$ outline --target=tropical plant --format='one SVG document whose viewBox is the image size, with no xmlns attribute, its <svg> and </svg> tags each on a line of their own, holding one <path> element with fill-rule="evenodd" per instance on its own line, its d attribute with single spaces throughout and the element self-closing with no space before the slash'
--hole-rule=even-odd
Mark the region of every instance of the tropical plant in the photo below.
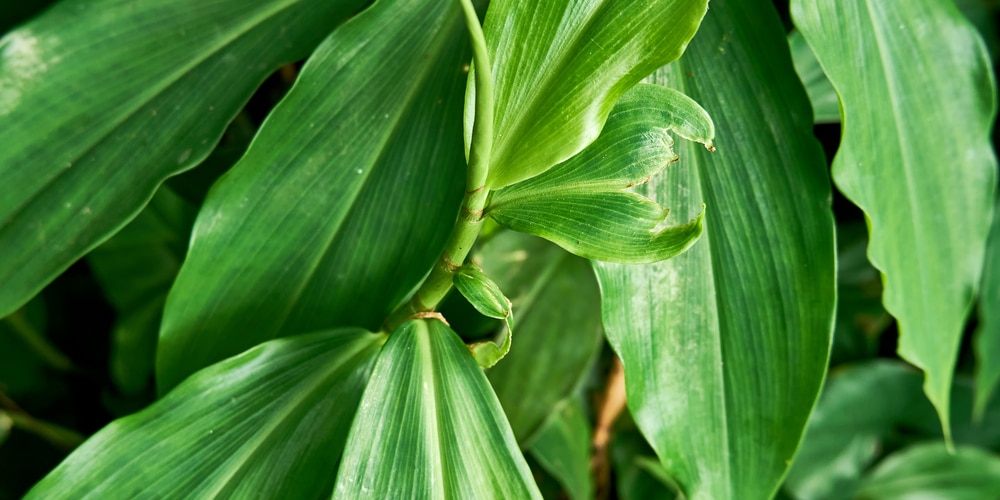
<svg viewBox="0 0 1000 500">
<path fill-rule="evenodd" d="M 997 102 L 991 59 L 996 5 L 974 0 L 685 0 L 62 0 L 40 12 L 6 5 L 0 58 L 0 375 L 0 496 L 77 497 L 445 498 L 894 498 L 926 493 L 951 498 L 1000 498 L 1000 398 L 990 398 L 1000 377 L 1000 238 L 994 212 L 997 165 L 991 133 Z"/>
</svg>

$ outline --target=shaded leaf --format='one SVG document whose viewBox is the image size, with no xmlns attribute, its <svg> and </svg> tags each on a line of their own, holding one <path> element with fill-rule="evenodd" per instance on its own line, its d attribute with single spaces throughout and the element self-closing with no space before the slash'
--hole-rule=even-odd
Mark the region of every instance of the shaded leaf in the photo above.
<svg viewBox="0 0 1000 500">
<path fill-rule="evenodd" d="M 837 300 L 836 323 L 831 355 L 831 366 L 853 361 L 875 358 L 879 347 L 879 339 L 884 330 L 892 323 L 892 318 L 885 310 L 881 303 L 882 289 L 881 278 L 878 272 L 866 258 L 867 238 L 867 228 L 863 222 L 852 224 L 839 223 L 837 229 Z"/>
<path fill-rule="evenodd" d="M 337 479 L 334 498 L 541 498 L 499 404 L 484 375 L 458 336 L 439 320 L 416 320 L 407 322 L 391 335 L 380 354 L 351 429 Z"/>
<path fill-rule="evenodd" d="M 670 131 L 684 138 L 705 144 L 709 150 L 713 150 L 714 127 L 707 113 L 691 99 L 677 91 L 653 85 L 640 85 L 626 93 L 610 115 L 606 127 L 598 139 L 579 154 L 538 176 L 495 192 L 486 212 L 501 224 L 515 230 L 544 237 L 579 256 L 605 261 L 629 263 L 655 262 L 675 256 L 690 247 L 702 232 L 701 214 L 689 222 L 671 226 L 666 224 L 668 209 L 628 189 L 646 182 L 677 160 Z"/>
<path fill-rule="evenodd" d="M 625 3 L 606 0 L 553 0 L 542 2 L 525 2 L 514 0 L 498 0 L 491 3 L 483 26 L 493 68 L 496 108 L 491 166 L 487 182 L 488 188 L 497 189 L 534 176 L 571 157 L 597 138 L 616 101 L 630 88 L 659 67 L 679 57 L 698 27 L 707 7 L 707 0 L 643 0 Z"/>
<path fill-rule="evenodd" d="M 976 357 L 977 361 L 975 406 L 977 414 L 981 415 L 992 397 L 1000 380 L 1000 201 L 998 201 L 994 213 L 994 218 L 986 253 L 983 271 L 979 309 L 979 325 L 975 337 Z"/>
<path fill-rule="evenodd" d="M 158 331 L 167 294 L 180 268 L 196 212 L 195 208 L 165 187 L 161 187 L 143 211 L 116 235 L 87 255 L 87 260 L 108 299 L 119 313 L 112 333 L 111 358 L 111 377 L 124 394 L 134 394 L 145 390 L 152 379 Z"/>
<path fill-rule="evenodd" d="M 330 494 L 334 472 L 366 381 L 384 337 L 353 329 L 309 334 L 269 342 L 198 372 L 157 402 L 139 413 L 114 421 L 83 444 L 29 492 L 28 498 L 173 497 L 177 496 L 314 498 Z"/>
<path fill-rule="evenodd" d="M 813 136 L 808 100 L 794 72 L 782 25 L 770 2 L 715 0 L 686 56 L 654 76 L 700 102 L 715 120 L 718 152 L 710 153 L 691 143 L 678 143 L 679 164 L 642 186 L 640 191 L 685 217 L 697 213 L 706 203 L 705 231 L 700 241 L 684 254 L 664 262 L 638 266 L 597 263 L 605 328 L 609 340 L 624 364 L 629 408 L 669 474 L 680 483 L 689 498 L 766 498 L 775 493 L 796 450 L 825 373 L 833 319 L 835 286 L 833 222 L 823 154 Z"/>
<path fill-rule="evenodd" d="M 838 96 L 811 49 L 798 31 L 794 31 L 787 36 L 795 68 L 808 94 L 812 106 L 815 123 L 840 123 L 840 110 Z"/>
<path fill-rule="evenodd" d="M 197 219 L 189 255 L 168 298 L 157 356 L 157 382 L 162 391 L 200 367 L 274 337 L 342 325 L 359 325 L 376 331 L 391 310 L 411 292 L 439 256 L 460 204 L 464 166 L 461 127 L 468 39 L 458 2 L 423 0 L 382 0 L 335 31 L 308 61 L 288 96 L 274 109 L 243 159 L 213 187 Z"/>
<path fill-rule="evenodd" d="M 925 392 L 940 412 L 942 425 L 948 435 L 948 404 L 951 379 L 965 322 L 978 286 L 991 216 L 997 166 L 989 135 L 996 108 L 996 89 L 984 43 L 952 3 L 935 0 L 888 2 L 865 0 L 792 1 L 792 17 L 840 95 L 844 135 L 832 168 L 833 179 L 845 196 L 864 210 L 870 231 L 869 259 L 884 277 L 883 305 L 899 321 L 899 356 L 926 371 Z"/>
<path fill-rule="evenodd" d="M 506 325 L 504 337 L 499 345 L 492 341 L 478 342 L 469 346 L 478 364 L 486 369 L 492 367 L 509 352 L 512 338 L 513 326 L 512 304 L 496 284 L 474 263 L 467 263 L 456 271 L 453 278 L 455 287 L 470 303 L 481 314 L 488 317 L 504 320 Z"/>
<path fill-rule="evenodd" d="M 941 443 L 928 443 L 904 450 L 888 457 L 878 465 L 857 490 L 855 498 L 863 500 L 874 499 L 882 500 L 924 498 L 939 498 L 953 500 L 979 500 L 991 498 L 1000 498 L 1000 457 L 973 447 L 959 447 L 952 453 Z"/>
<path fill-rule="evenodd" d="M 507 231 L 494 236 L 474 257 L 508 294 L 518 315 L 518 335 L 507 356 L 487 373 L 519 443 L 527 443 L 543 424 L 558 403 L 576 392 L 589 371 L 602 346 L 599 291 L 588 262 L 571 255 L 544 240 L 523 234 Z"/>
<path fill-rule="evenodd" d="M 590 426 L 581 403 L 573 398 L 561 403 L 531 441 L 528 450 L 537 462 L 563 485 L 571 500 L 587 500 L 594 497 L 593 487 L 590 471 Z"/>
<path fill-rule="evenodd" d="M 134 217 L 164 179 L 196 165 L 210 153 L 226 126 L 268 73 L 285 63 L 304 57 L 330 30 L 365 3 L 361 0 L 264 0 L 248 4 L 242 1 L 153 0 L 136 3 L 126 0 L 71 0 L 58 3 L 41 15 L 0 38 L 0 145 L 0 178 L 5 179 L 0 204 L 0 241 L 17 243 L 0 245 L 0 317 L 14 311 L 75 261 Z"/>
<path fill-rule="evenodd" d="M 669 499 L 685 498 L 675 489 L 670 489 L 641 465 L 643 458 L 650 456 L 654 453 L 642 436 L 637 430 L 618 430 L 610 445 L 610 454 L 614 468 L 616 493 L 620 499 L 628 500 Z"/>
</svg>

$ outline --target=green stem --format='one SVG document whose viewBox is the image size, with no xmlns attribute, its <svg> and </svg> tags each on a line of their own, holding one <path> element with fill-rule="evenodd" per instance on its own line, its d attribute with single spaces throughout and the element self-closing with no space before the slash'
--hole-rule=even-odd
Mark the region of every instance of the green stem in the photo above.
<svg viewBox="0 0 1000 500">
<path fill-rule="evenodd" d="M 409 318 L 421 313 L 433 310 L 451 289 L 455 270 L 465 261 L 482 228 L 483 215 L 489 193 L 486 183 L 492 149 L 494 114 L 494 93 L 491 68 L 484 35 L 476 12 L 471 0 L 459 0 L 465 16 L 470 36 L 473 53 L 475 89 L 475 114 L 468 160 L 466 190 L 460 214 L 441 257 L 421 286 L 408 302 L 394 311 L 384 324 L 384 330 L 390 333 Z"/>
<path fill-rule="evenodd" d="M 21 309 L 8 316 L 5 320 L 14 332 L 40 357 L 44 360 L 52 367 L 61 371 L 69 371 L 74 368 L 73 363 L 64 355 L 59 351 L 38 331 L 28 322 L 23 309 Z"/>
<path fill-rule="evenodd" d="M 77 432 L 51 423 L 36 419 L 24 411 L 4 394 L 0 391 L 0 412 L 8 418 L 13 427 L 32 433 L 51 443 L 55 446 L 67 452 L 71 451 L 84 442 L 86 438 Z"/>
</svg>

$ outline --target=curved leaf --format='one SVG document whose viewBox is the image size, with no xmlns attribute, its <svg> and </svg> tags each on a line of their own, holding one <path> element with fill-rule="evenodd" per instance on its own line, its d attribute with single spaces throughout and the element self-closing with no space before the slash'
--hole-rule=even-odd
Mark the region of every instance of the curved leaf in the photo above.
<svg viewBox="0 0 1000 500">
<path fill-rule="evenodd" d="M 489 368 L 493 366 L 509 352 L 512 340 L 513 322 L 512 306 L 511 302 L 494 282 L 474 263 L 466 263 L 454 273 L 454 287 L 461 293 L 478 312 L 485 316 L 497 319 L 503 319 L 506 325 L 504 337 L 499 345 L 492 341 L 477 342 L 469 346 L 477 362 L 484 368 Z"/>
<path fill-rule="evenodd" d="M 569 494 L 570 500 L 587 500 L 594 497 L 594 488 L 590 472 L 591 448 L 591 430 L 581 403 L 571 398 L 560 404 L 529 445 L 529 453 L 551 474 L 559 481 Z"/>
<path fill-rule="evenodd" d="M 794 31 L 788 35 L 788 41 L 796 71 L 802 81 L 809 96 L 813 111 L 815 123 L 839 123 L 840 117 L 839 101 L 836 91 L 826 76 L 816 57 L 799 31 Z"/>
<path fill-rule="evenodd" d="M 403 300 L 438 258 L 461 199 L 464 167 L 461 127 L 468 39 L 458 2 L 430 0 L 382 0 L 335 31 L 310 59 L 290 93 L 272 112 L 243 159 L 214 186 L 200 212 L 188 256 L 167 301 L 157 358 L 158 386 L 166 390 L 198 368 L 272 338 L 334 326 L 359 325 L 375 331 L 393 308 Z"/>
<path fill-rule="evenodd" d="M 30 491 L 27 498 L 225 497 L 314 498 L 329 494 L 333 485 L 333 474 L 367 378 L 384 337 L 357 330 L 338 330 L 275 340 L 202 370 L 145 410 L 113 422 L 89 439 Z"/>
<path fill-rule="evenodd" d="M 242 0 L 150 0 L 137 3 L 129 0 L 63 0 L 38 17 L 0 38 L 0 145 L 0 178 L 4 179 L 0 199 L 0 271 L 0 318 L 18 308 L 67 267 L 134 217 L 164 179 L 196 165 L 209 154 L 229 122 L 267 75 L 282 64 L 302 58 L 333 28 L 365 3 L 360 0 L 261 0 L 248 4 Z"/>
<path fill-rule="evenodd" d="M 629 408 L 669 474 L 679 482 L 689 499 L 766 498 L 774 494 L 794 455 L 824 377 L 834 313 L 835 289 L 833 221 L 823 153 L 813 137 L 809 102 L 795 74 L 782 25 L 770 1 L 715 0 L 686 56 L 655 76 L 702 103 L 715 120 L 718 152 L 710 153 L 691 143 L 678 143 L 680 164 L 640 188 L 642 192 L 684 216 L 696 213 L 706 204 L 705 231 L 700 241 L 682 255 L 660 263 L 637 266 L 596 263 L 602 294 L 602 309 L 608 338 L 624 364 Z"/>
<path fill-rule="evenodd" d="M 574 155 L 596 139 L 618 98 L 643 78 L 681 55 L 706 12 L 708 0 L 644 0 L 629 2 L 606 0 L 549 0 L 542 2 L 527 2 L 516 0 L 493 0 L 483 25 L 493 69 L 496 109 L 491 165 L 487 185 L 492 189 L 497 189 L 537 175 Z"/>
<path fill-rule="evenodd" d="M 794 21 L 813 50 L 840 96 L 844 137 L 833 164 L 833 179 L 844 195 L 864 210 L 870 230 L 869 259 L 883 274 L 885 308 L 899 321 L 899 355 L 926 372 L 925 392 L 939 410 L 946 437 L 950 426 L 947 411 L 952 375 L 964 326 L 978 286 L 991 217 L 997 166 L 989 134 L 996 110 L 996 89 L 984 43 L 952 3 L 935 0 L 888 2 L 877 0 L 796 0 L 791 3 Z"/>
<path fill-rule="evenodd" d="M 994 218 L 986 253 L 982 279 L 982 288 L 979 309 L 979 323 L 975 340 L 977 365 L 976 380 L 977 384 L 975 406 L 977 415 L 982 416 L 1000 381 L 1000 200 L 998 200 L 994 213 Z"/>
<path fill-rule="evenodd" d="M 518 442 L 525 443 L 531 440 L 554 410 L 558 403 L 578 391 L 600 351 L 602 344 L 599 290 L 588 263 L 539 238 L 506 230 L 492 239 L 474 256 L 486 271 L 509 293 L 518 316 L 518 336 L 507 356 L 487 373 Z"/>
<path fill-rule="evenodd" d="M 893 499 L 934 498 L 953 500 L 979 500 L 1000 497 L 1000 456 L 972 447 L 960 447 L 951 452 L 943 445 L 936 443 L 927 443 L 898 452 L 888 457 L 878 465 L 855 493 L 855 498 L 889 500 Z"/>
<path fill-rule="evenodd" d="M 701 214 L 689 222 L 672 226 L 665 224 L 669 209 L 627 189 L 647 181 L 677 160 L 670 132 L 704 144 L 713 151 L 714 126 L 707 113 L 691 99 L 677 91 L 653 85 L 640 85 L 627 92 L 612 112 L 600 137 L 579 154 L 540 175 L 494 192 L 486 212 L 501 224 L 515 230 L 544 237 L 579 256 L 610 262 L 645 263 L 664 260 L 683 252 L 695 242 L 702 231 Z"/>
<path fill-rule="evenodd" d="M 459 337 L 439 320 L 409 321 L 392 334 L 380 354 L 351 429 L 337 479 L 334 498 L 360 499 L 365 498 L 541 498 L 500 406 L 484 375 Z"/>
</svg>

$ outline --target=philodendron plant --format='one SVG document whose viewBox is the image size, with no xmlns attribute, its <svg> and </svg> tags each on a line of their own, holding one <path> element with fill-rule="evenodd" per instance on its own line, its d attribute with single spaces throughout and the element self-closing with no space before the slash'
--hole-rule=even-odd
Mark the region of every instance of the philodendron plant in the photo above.
<svg viewBox="0 0 1000 500">
<path fill-rule="evenodd" d="M 983 40 L 949 0 L 792 0 L 794 65 L 785 28 L 769 0 L 246 0 L 63 0 L 0 40 L 0 315 L 23 323 L 37 293 L 84 255 L 119 316 L 111 375 L 120 392 L 139 391 L 154 373 L 157 400 L 94 433 L 29 492 L 29 498 L 223 497 L 290 498 L 538 498 L 563 492 L 575 499 L 595 495 L 589 464 L 614 464 L 619 496 L 638 496 L 636 473 L 691 499 L 768 498 L 780 491 L 810 498 L 823 457 L 845 453 L 806 443 L 810 464 L 790 470 L 826 376 L 837 303 L 837 253 L 831 184 L 823 151 L 813 132 L 813 115 L 842 123 L 843 138 L 831 172 L 840 192 L 865 211 L 871 262 L 882 275 L 884 309 L 899 321 L 899 356 L 925 372 L 924 388 L 951 448 L 950 394 L 963 328 L 981 279 L 994 301 L 997 281 L 982 275 L 997 173 L 989 132 L 995 112 L 993 76 Z M 293 86 L 267 114 L 242 156 L 220 177 L 193 175 L 213 163 L 220 139 L 238 133 L 245 104 L 267 75 L 307 56 Z M 603 386 L 602 335 L 622 362 L 629 414 L 611 445 L 590 435 L 612 433 L 613 397 L 592 408 L 584 387 Z M 986 307 L 982 324 L 980 409 L 996 383 L 1000 323 Z M 959 447 L 957 456 L 932 447 L 909 452 L 909 461 L 965 460 L 994 481 L 1000 458 Z M 850 488 L 893 492 L 892 469 L 863 480 L 860 465 Z M 551 493 L 539 469 L 560 485 Z"/>
</svg>

